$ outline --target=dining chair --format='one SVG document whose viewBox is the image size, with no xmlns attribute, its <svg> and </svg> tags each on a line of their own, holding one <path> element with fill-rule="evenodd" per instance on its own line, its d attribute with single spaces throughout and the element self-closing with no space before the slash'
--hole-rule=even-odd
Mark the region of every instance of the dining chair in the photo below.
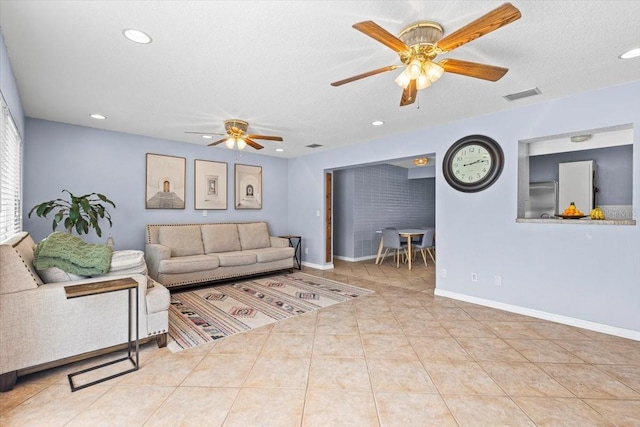
<svg viewBox="0 0 640 427">
<path fill-rule="evenodd" d="M 397 228 L 386 228 L 382 230 L 383 247 L 385 251 L 380 262 L 380 266 L 392 248 L 394 251 L 394 256 L 396 263 L 397 268 L 399 268 L 399 264 L 401 251 L 404 251 L 404 255 L 407 256 L 407 244 L 402 242 L 401 242 L 399 234 Z"/>
<path fill-rule="evenodd" d="M 412 247 L 416 250 L 420 250 L 425 266 L 427 266 L 427 261 L 425 252 L 428 252 L 435 265 L 435 259 L 431 250 L 434 249 L 434 241 L 435 229 L 426 229 L 424 234 L 423 234 L 421 242 Z"/>
</svg>

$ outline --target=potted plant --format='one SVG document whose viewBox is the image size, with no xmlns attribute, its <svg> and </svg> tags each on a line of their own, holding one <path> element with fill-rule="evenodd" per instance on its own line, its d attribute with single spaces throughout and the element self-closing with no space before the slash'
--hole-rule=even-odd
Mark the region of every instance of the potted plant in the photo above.
<svg viewBox="0 0 640 427">
<path fill-rule="evenodd" d="M 108 204 L 115 208 L 115 204 L 105 196 L 103 194 L 95 193 L 86 194 L 81 196 L 76 196 L 68 190 L 63 190 L 62 193 L 68 193 L 70 200 L 56 199 L 40 203 L 32 208 L 28 215 L 29 219 L 34 211 L 38 217 L 45 217 L 51 212 L 57 209 L 53 219 L 52 227 L 54 232 L 59 224 L 64 220 L 64 226 L 70 234 L 74 228 L 79 235 L 89 233 L 89 228 L 93 228 L 99 238 L 102 233 L 99 223 L 99 219 L 105 219 L 109 222 L 109 226 L 112 226 L 111 216 L 105 207 Z"/>
</svg>

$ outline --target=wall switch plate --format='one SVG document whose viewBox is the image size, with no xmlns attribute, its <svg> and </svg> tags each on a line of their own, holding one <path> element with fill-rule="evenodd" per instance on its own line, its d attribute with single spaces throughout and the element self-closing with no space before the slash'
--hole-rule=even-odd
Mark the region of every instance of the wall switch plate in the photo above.
<svg viewBox="0 0 640 427">
<path fill-rule="evenodd" d="M 478 274 L 474 272 L 472 272 L 471 275 L 471 281 L 473 282 L 477 282 L 478 280 Z"/>
<path fill-rule="evenodd" d="M 500 275 L 495 275 L 494 278 L 494 285 L 500 287 L 498 286 L 502 286 L 502 276 Z"/>
<path fill-rule="evenodd" d="M 319 217 L 320 217 L 320 210 L 316 210 L 316 216 Z"/>
</svg>

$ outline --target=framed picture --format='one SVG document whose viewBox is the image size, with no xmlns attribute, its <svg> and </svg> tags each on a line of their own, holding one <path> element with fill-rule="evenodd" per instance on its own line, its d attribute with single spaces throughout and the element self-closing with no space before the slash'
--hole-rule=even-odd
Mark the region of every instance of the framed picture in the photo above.
<svg viewBox="0 0 640 427">
<path fill-rule="evenodd" d="M 258 166 L 245 165 L 241 164 L 235 164 L 235 209 L 262 209 L 262 167 Z"/>
<path fill-rule="evenodd" d="M 202 160 L 196 159 L 194 162 L 194 184 L 195 198 L 194 196 L 195 209 L 209 209 L 213 210 L 220 209 L 222 210 L 227 209 L 227 163 Z"/>
<path fill-rule="evenodd" d="M 178 157 L 147 153 L 146 158 L 146 209 L 185 209 L 186 158 L 182 157 Z"/>
</svg>

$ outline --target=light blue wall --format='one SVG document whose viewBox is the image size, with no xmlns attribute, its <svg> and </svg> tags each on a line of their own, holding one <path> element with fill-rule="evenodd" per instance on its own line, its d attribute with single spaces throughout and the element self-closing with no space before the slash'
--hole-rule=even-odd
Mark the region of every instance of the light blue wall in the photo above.
<svg viewBox="0 0 640 427">
<path fill-rule="evenodd" d="M 461 193 L 451 188 L 443 178 L 440 165 L 436 162 L 436 215 L 438 223 L 437 273 L 446 268 L 448 276 L 437 275 L 436 285 L 439 290 L 640 332 L 640 226 L 606 226 L 539 224 L 517 224 L 518 141 L 624 124 L 634 124 L 633 183 L 640 183 L 640 133 L 637 128 L 640 118 L 640 81 L 630 83 L 468 119 L 440 126 L 403 134 L 294 159 L 289 162 L 289 222 L 291 231 L 305 236 L 306 263 L 324 267 L 324 221 L 314 213 L 324 208 L 323 173 L 328 170 L 433 152 L 440 160 L 449 146 L 462 137 L 472 134 L 488 135 L 500 143 L 504 151 L 506 164 L 499 180 L 487 190 L 476 193 Z M 632 198 L 635 220 L 640 206 L 640 185 L 634 185 Z M 502 276 L 502 287 L 494 286 L 494 275 Z M 471 271 L 478 274 L 479 282 L 470 282 Z"/>
<path fill-rule="evenodd" d="M 114 225 L 111 230 L 105 223 L 102 239 L 98 239 L 93 232 L 84 239 L 90 242 L 104 242 L 110 232 L 116 243 L 116 248 L 144 250 L 144 225 L 154 223 L 191 223 L 264 220 L 268 221 L 271 234 L 289 234 L 287 202 L 287 160 L 250 153 L 151 138 L 29 118 L 26 122 L 26 136 L 24 166 L 24 229 L 30 232 L 36 241 L 46 237 L 51 231 L 51 221 L 32 215 L 31 219 L 27 218 L 28 211 L 38 203 L 62 196 L 61 191 L 67 189 L 76 194 L 95 192 L 103 193 L 116 203 L 116 209 L 110 209 Z M 145 209 L 146 152 L 186 158 L 186 208 L 182 210 L 160 209 Z M 208 210 L 208 217 L 203 217 L 202 211 L 194 209 L 193 169 L 195 158 L 228 163 L 227 185 L 228 201 L 228 210 Z M 236 163 L 262 166 L 263 184 L 263 208 L 259 210 L 234 210 L 234 167 Z"/>
</svg>

